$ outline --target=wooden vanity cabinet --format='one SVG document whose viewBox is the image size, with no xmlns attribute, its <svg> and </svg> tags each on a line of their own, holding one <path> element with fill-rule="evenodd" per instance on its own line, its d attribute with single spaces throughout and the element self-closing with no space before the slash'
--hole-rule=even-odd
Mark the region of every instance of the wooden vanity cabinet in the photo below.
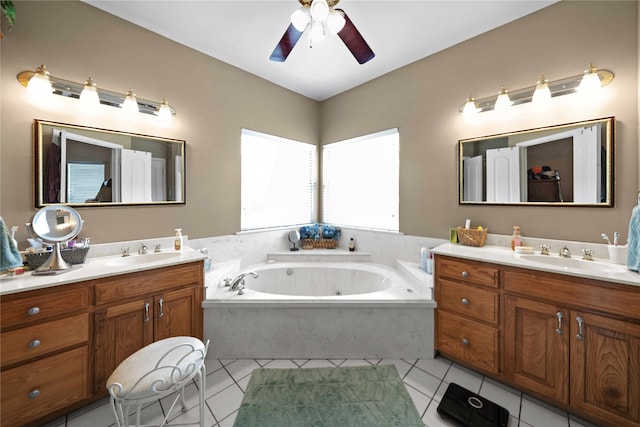
<svg viewBox="0 0 640 427">
<path fill-rule="evenodd" d="M 79 283 L 62 288 L 56 287 L 3 296 L 0 304 L 1 330 L 0 341 L 1 361 L 0 398 L 2 425 L 11 426 L 29 425 L 50 413 L 54 413 L 89 397 L 90 365 L 90 317 L 91 295 L 85 284 Z"/>
<path fill-rule="evenodd" d="M 441 354 L 559 406 L 583 418 L 592 420 L 603 426 L 640 427 L 640 287 L 506 266 L 480 263 L 463 259 L 436 255 L 436 268 L 435 292 L 437 303 L 436 348 Z M 452 280 L 451 269 L 462 271 L 467 263 L 470 269 L 483 268 L 496 271 L 496 283 L 499 302 L 497 331 L 499 339 L 500 365 L 496 373 L 485 368 L 495 363 L 493 356 L 476 351 L 472 358 L 451 348 L 449 326 L 462 331 L 480 326 L 477 333 L 486 334 L 485 328 L 494 323 L 483 314 L 493 310 L 493 302 L 484 302 L 487 306 L 472 313 L 466 308 L 452 307 L 447 295 L 456 294 L 464 280 Z M 467 283 L 476 290 L 487 291 L 486 284 Z M 462 322 L 452 325 L 449 316 L 459 316 Z"/>
<path fill-rule="evenodd" d="M 438 306 L 436 313 L 436 348 L 444 355 L 481 371 L 495 374 L 499 373 L 499 319 L 498 268 L 481 263 L 437 257 L 435 295 Z"/>
<path fill-rule="evenodd" d="M 95 374 L 93 391 L 98 394 L 107 394 L 106 381 L 116 367 L 131 354 L 154 341 L 170 337 L 183 335 L 203 338 L 203 316 L 201 306 L 203 295 L 203 263 L 198 262 L 102 279 L 94 281 L 96 302 L 95 321 L 95 347 L 94 358 Z"/>
</svg>

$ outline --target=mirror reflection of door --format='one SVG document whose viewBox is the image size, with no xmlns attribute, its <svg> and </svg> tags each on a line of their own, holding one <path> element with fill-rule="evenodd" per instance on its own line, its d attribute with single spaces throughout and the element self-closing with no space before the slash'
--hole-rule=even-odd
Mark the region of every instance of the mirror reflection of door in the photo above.
<svg viewBox="0 0 640 427">
<path fill-rule="evenodd" d="M 123 202 L 152 202 L 152 186 L 151 182 L 152 176 L 151 169 L 152 171 L 151 163 L 152 165 L 151 153 L 147 152 L 125 149 L 121 149 L 121 193 Z"/>
</svg>

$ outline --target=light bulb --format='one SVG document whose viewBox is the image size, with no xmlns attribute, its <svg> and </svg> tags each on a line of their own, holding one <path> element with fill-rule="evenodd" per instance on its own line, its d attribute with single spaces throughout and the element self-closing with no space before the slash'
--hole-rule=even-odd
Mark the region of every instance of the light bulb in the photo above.
<svg viewBox="0 0 640 427">
<path fill-rule="evenodd" d="M 311 18 L 315 21 L 320 22 L 325 20 L 329 14 L 329 7 L 326 0 L 313 0 L 310 7 L 310 12 Z"/>
<path fill-rule="evenodd" d="M 124 101 L 121 106 L 122 110 L 129 114 L 139 113 L 139 107 L 136 99 L 136 95 L 131 88 L 127 93 Z"/>
<path fill-rule="evenodd" d="M 476 103 L 474 98 L 470 95 L 465 104 L 462 113 L 463 116 L 470 116 L 475 114 L 479 112 L 479 109 Z"/>
<path fill-rule="evenodd" d="M 512 103 L 508 94 L 508 90 L 503 85 L 496 100 L 494 108 L 497 111 L 507 111 L 511 107 Z"/>
<path fill-rule="evenodd" d="M 308 6 L 302 6 L 293 12 L 290 18 L 291 22 L 294 26 L 299 32 L 303 32 L 309 24 L 311 18 L 309 8 Z"/>
<path fill-rule="evenodd" d="M 326 22 L 327 26 L 327 30 L 332 34 L 336 34 L 340 32 L 345 25 L 346 21 L 342 14 L 332 8 L 332 10 L 327 18 Z"/>
<path fill-rule="evenodd" d="M 601 87 L 601 81 L 596 68 L 590 63 L 589 69 L 585 71 L 583 77 L 577 90 L 582 93 L 595 93 L 599 91 Z"/>
<path fill-rule="evenodd" d="M 89 78 L 85 83 L 84 87 L 80 95 L 79 99 L 81 103 L 87 106 L 95 106 L 100 104 L 100 100 L 97 92 L 97 88 L 95 83 L 90 76 Z"/>
<path fill-rule="evenodd" d="M 326 33 L 325 35 L 325 30 L 323 22 L 313 21 L 311 24 L 311 32 L 310 37 L 311 43 L 314 43 L 321 42 L 325 39 Z"/>
<path fill-rule="evenodd" d="M 164 96 L 161 102 L 157 113 L 158 117 L 163 120 L 171 120 L 173 115 L 172 111 L 165 97 Z"/>
<path fill-rule="evenodd" d="M 548 103 L 551 99 L 551 94 L 550 90 L 548 86 L 548 80 L 542 74 L 540 78 L 537 82 L 536 88 L 532 98 L 532 102 L 539 105 L 544 105 Z"/>
<path fill-rule="evenodd" d="M 45 95 L 53 92 L 53 88 L 51 82 L 49 78 L 49 73 L 44 65 L 39 66 L 41 67 L 36 68 L 35 73 L 31 77 L 27 85 L 27 89 L 28 91 L 37 95 Z"/>
</svg>

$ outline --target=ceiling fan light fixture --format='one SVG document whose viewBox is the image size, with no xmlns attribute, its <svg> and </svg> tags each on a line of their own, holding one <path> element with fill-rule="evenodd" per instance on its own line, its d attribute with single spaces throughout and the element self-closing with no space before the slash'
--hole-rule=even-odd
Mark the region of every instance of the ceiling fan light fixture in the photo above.
<svg viewBox="0 0 640 427">
<path fill-rule="evenodd" d="M 310 10 L 309 6 L 302 6 L 293 12 L 290 18 L 291 22 L 296 29 L 300 32 L 304 31 L 308 25 L 311 19 Z"/>
<path fill-rule="evenodd" d="M 326 20 L 329 14 L 329 8 L 328 4 L 326 0 L 313 0 L 310 7 L 310 13 L 312 20 L 317 22 L 321 22 Z"/>
<path fill-rule="evenodd" d="M 327 30 L 332 34 L 336 34 L 340 32 L 345 25 L 346 21 L 342 14 L 332 8 L 332 9 L 328 16 L 326 21 L 327 25 Z"/>
<path fill-rule="evenodd" d="M 312 44 L 313 43 L 322 42 L 326 37 L 325 26 L 323 22 L 313 21 L 311 24 L 310 40 Z"/>
</svg>

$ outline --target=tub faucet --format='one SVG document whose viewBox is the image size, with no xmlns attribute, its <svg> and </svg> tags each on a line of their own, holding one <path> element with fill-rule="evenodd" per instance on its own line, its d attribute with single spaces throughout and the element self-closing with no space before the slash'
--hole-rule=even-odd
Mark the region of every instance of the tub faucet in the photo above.
<svg viewBox="0 0 640 427">
<path fill-rule="evenodd" d="M 562 257 L 566 258 L 570 258 L 571 256 L 570 251 L 566 245 L 560 250 L 559 255 Z"/>
<path fill-rule="evenodd" d="M 245 276 L 250 275 L 257 279 L 258 275 L 256 272 L 246 272 L 248 273 L 243 273 L 239 275 L 233 279 L 225 279 L 225 286 L 230 286 L 230 291 L 238 291 L 238 294 L 241 295 L 245 292 L 243 292 L 245 282 L 244 279 Z"/>
</svg>

